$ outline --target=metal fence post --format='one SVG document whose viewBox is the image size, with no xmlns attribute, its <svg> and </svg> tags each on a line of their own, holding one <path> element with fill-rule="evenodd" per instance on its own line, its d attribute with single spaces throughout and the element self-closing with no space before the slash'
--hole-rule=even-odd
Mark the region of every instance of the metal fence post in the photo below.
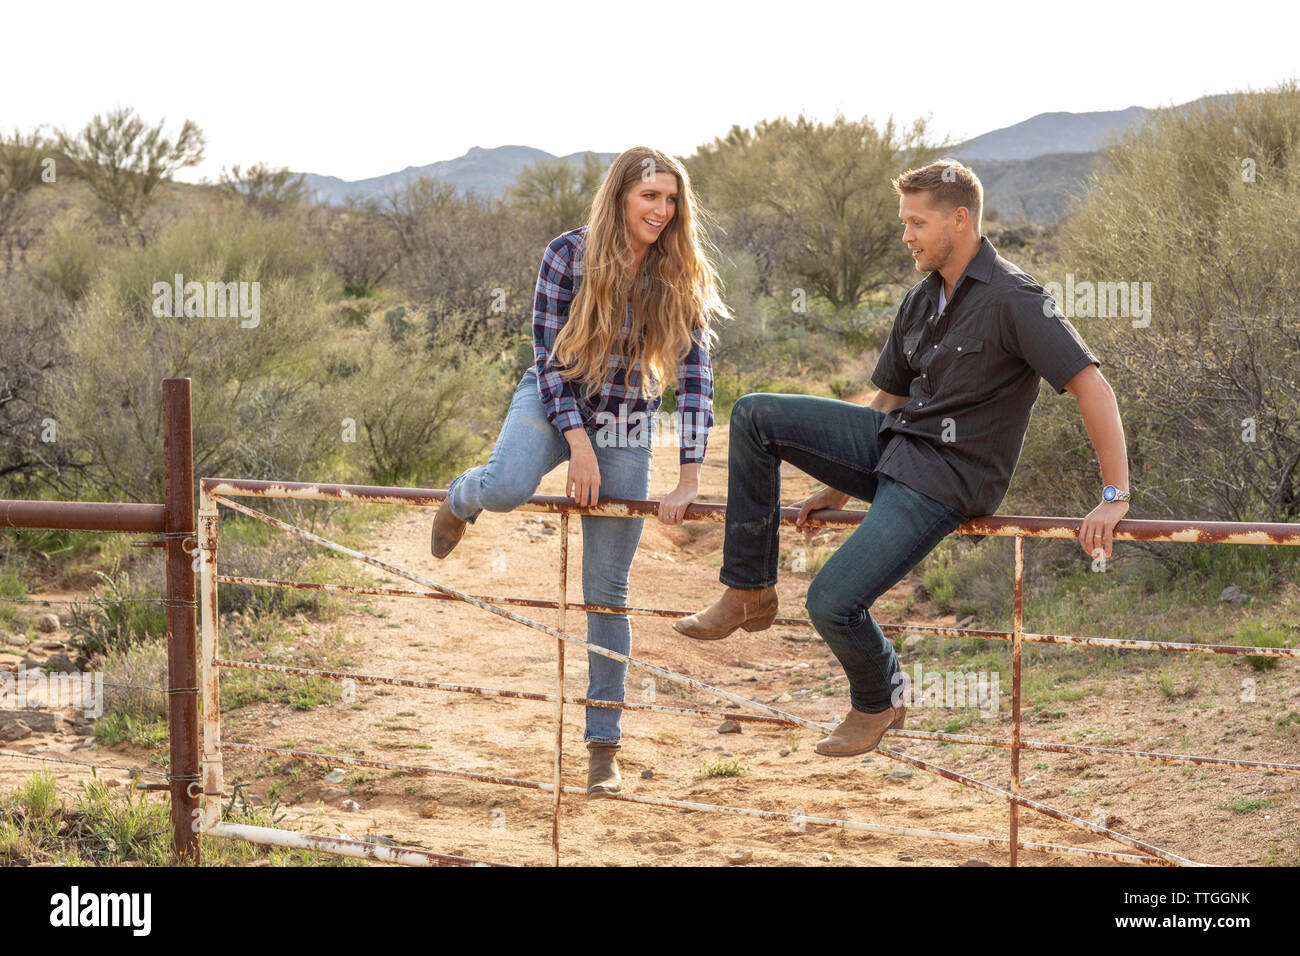
<svg viewBox="0 0 1300 956">
<path fill-rule="evenodd" d="M 1015 566 L 1013 613 L 1012 674 L 1012 733 L 1010 753 L 1011 794 L 1020 796 L 1020 782 L 1019 761 L 1021 745 L 1021 660 L 1024 629 L 1023 624 L 1023 605 L 1024 537 L 1017 534 L 1014 539 L 1014 560 Z M 1010 866 L 1015 867 L 1018 863 L 1018 803 L 1010 802 Z"/>
<path fill-rule="evenodd" d="M 164 481 L 164 528 L 166 539 L 167 630 L 171 817 L 176 860 L 197 865 L 200 861 L 199 839 L 194 823 L 198 806 L 199 771 L 197 709 L 198 702 L 195 609 L 195 570 L 193 563 L 199 552 L 196 546 L 191 552 L 186 546 L 194 541 L 195 527 L 190 378 L 176 378 L 163 381 Z"/>
<path fill-rule="evenodd" d="M 203 711 L 202 776 L 202 815 L 201 832 L 208 832 L 221 821 L 221 798 L 223 791 L 223 772 L 220 733 L 219 669 L 213 662 L 217 659 L 218 581 L 219 510 L 217 502 L 200 486 L 199 528 L 202 559 L 200 585 L 200 610 Z"/>
<path fill-rule="evenodd" d="M 562 793 L 562 764 L 565 643 L 562 639 L 557 639 L 557 684 L 555 709 L 556 715 L 556 732 L 553 779 L 554 791 L 552 837 L 554 865 L 559 867 L 559 844 L 560 808 Z M 561 515 L 558 609 L 558 630 L 565 631 L 567 600 L 567 570 L 569 527 L 569 515 L 565 513 Z"/>
</svg>

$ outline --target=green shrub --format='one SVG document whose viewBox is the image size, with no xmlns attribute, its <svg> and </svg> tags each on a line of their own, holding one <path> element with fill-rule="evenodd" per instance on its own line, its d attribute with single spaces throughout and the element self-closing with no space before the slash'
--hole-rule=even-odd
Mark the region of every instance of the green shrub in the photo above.
<svg viewBox="0 0 1300 956">
<path fill-rule="evenodd" d="M 160 582 L 147 583 L 116 567 L 110 573 L 96 572 L 102 583 L 101 589 L 86 602 L 73 604 L 70 608 L 68 629 L 71 634 L 69 642 L 84 658 L 111 653 L 123 656 L 133 647 L 154 638 L 162 638 L 167 634 L 166 608 L 157 601 L 164 595 Z M 142 574 L 147 578 L 149 571 L 145 570 Z"/>
<path fill-rule="evenodd" d="M 1237 631 L 1233 638 L 1232 643 L 1240 645 L 1275 648 L 1291 647 L 1291 641 L 1282 628 L 1274 626 L 1262 621 L 1255 620 L 1244 623 Z M 1271 670 L 1277 667 L 1280 658 L 1272 656 L 1251 655 L 1246 658 L 1252 669 L 1259 671 Z"/>
</svg>

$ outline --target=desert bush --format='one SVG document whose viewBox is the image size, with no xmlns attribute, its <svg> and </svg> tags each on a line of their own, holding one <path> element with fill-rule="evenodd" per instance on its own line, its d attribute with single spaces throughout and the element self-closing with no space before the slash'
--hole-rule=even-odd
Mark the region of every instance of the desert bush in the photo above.
<svg viewBox="0 0 1300 956">
<path fill-rule="evenodd" d="M 1123 314 L 1123 300 L 1089 303 L 1085 290 L 1076 286 L 1075 301 L 1059 303 L 1101 360 L 1101 369 L 1117 393 L 1129 444 L 1135 516 L 1293 522 L 1300 513 L 1300 263 L 1300 220 L 1293 214 L 1300 202 L 1300 88 L 1293 82 L 1267 91 L 1236 94 L 1160 111 L 1101 155 L 1094 185 L 1061 228 L 1058 270 L 1039 276 L 1040 281 L 1114 283 L 1150 283 L 1150 316 Z M 1096 503 L 1097 464 L 1073 402 L 1048 402 L 1036 412 L 1026 452 L 1036 467 L 1024 476 L 1021 490 L 1042 509 L 1064 507 L 1075 513 Z M 1168 558 L 1188 552 L 1151 548 Z"/>
<path fill-rule="evenodd" d="M 195 165 L 203 159 L 204 135 L 192 121 L 186 120 L 173 140 L 163 134 L 164 122 L 150 128 L 131 108 L 118 108 L 103 114 L 97 114 L 76 134 L 58 132 L 59 147 L 79 177 L 87 183 L 109 220 L 133 231 L 143 243 L 148 238 L 140 228 L 146 211 L 156 198 L 160 185 L 170 180 L 175 171 Z"/>
<path fill-rule="evenodd" d="M 399 326 L 376 324 L 353 355 L 359 367 L 346 394 L 345 407 L 358 426 L 357 442 L 365 450 L 368 474 L 377 484 L 400 484 L 409 481 L 431 486 L 458 473 L 466 460 L 479 452 L 486 443 L 484 430 L 498 426 L 508 405 L 509 390 L 516 382 L 507 380 L 507 369 L 513 371 L 514 364 L 463 345 L 452 337 L 443 340 L 418 325 L 409 323 Z"/>
<path fill-rule="evenodd" d="M 471 196 L 460 198 L 451 184 L 422 177 L 386 197 L 384 210 L 403 257 L 392 275 L 392 283 L 421 309 L 433 334 L 443 337 L 452 336 L 467 344 L 493 352 L 505 347 L 521 332 L 530 335 L 536 279 L 545 246 L 554 236 L 546 234 L 544 225 L 531 217 L 520 217 L 518 209 L 507 201 Z"/>
<path fill-rule="evenodd" d="M 939 157 L 943 145 L 931 141 L 923 120 L 903 129 L 890 120 L 878 128 L 868 119 L 818 123 L 801 116 L 796 120 L 781 119 L 757 124 L 752 130 L 738 127 L 700 148 L 686 162 L 703 202 L 727 232 L 732 248 L 742 248 L 755 257 L 761 289 L 787 301 L 796 289 L 829 302 L 837 309 L 855 306 L 869 293 L 909 275 L 911 262 L 901 242 L 897 217 L 898 199 L 890 180 L 910 166 L 922 165 Z"/>
<path fill-rule="evenodd" d="M 46 293 L 31 282 L 16 275 L 0 280 L 0 489 L 0 496 L 33 497 L 42 488 L 48 488 L 76 467 L 71 447 L 59 439 L 59 421 L 49 395 L 51 378 L 67 367 L 69 359 L 58 337 L 50 332 L 67 314 L 61 298 Z"/>
<path fill-rule="evenodd" d="M 51 377 L 51 403 L 58 416 L 60 440 L 75 443 L 88 478 L 101 493 L 127 500 L 160 500 L 162 448 L 159 382 L 171 376 L 193 378 L 196 473 L 292 478 L 336 448 L 338 413 L 330 406 L 334 384 L 326 373 L 333 330 L 327 316 L 328 274 L 320 266 L 320 254 L 292 222 L 233 215 L 227 217 L 175 219 L 146 248 L 118 248 L 95 273 L 88 293 L 73 309 L 61 331 L 67 362 Z M 178 273 L 185 282 L 247 283 L 249 305 L 260 304 L 256 317 L 199 317 L 168 314 L 156 284 L 170 286 Z"/>
<path fill-rule="evenodd" d="M 330 263 L 342 285 L 345 295 L 362 298 L 374 295 L 380 284 L 400 261 L 401 253 L 389 225 L 381 216 L 374 201 L 353 200 L 343 209 L 319 207 L 313 212 L 314 230 L 324 241 Z"/>
</svg>

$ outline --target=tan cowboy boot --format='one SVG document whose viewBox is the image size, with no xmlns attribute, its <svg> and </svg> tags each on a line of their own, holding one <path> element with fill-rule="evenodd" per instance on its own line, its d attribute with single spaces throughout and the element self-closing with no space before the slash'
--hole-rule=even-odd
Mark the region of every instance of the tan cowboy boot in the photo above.
<svg viewBox="0 0 1300 956">
<path fill-rule="evenodd" d="M 467 523 L 456 517 L 445 500 L 437 511 L 433 521 L 431 545 L 431 551 L 434 557 L 440 559 L 445 558 L 454 548 L 463 536 Z"/>
<path fill-rule="evenodd" d="M 906 706 L 889 708 L 878 713 L 864 713 L 852 708 L 849 714 L 829 736 L 819 741 L 815 748 L 815 752 L 822 755 L 848 757 L 862 754 L 875 750 L 887 729 L 902 729 L 906 715 Z"/>
<path fill-rule="evenodd" d="M 769 587 L 758 590 L 742 590 L 726 587 L 721 598 L 707 609 L 677 621 L 673 625 L 674 630 L 687 636 L 701 640 L 715 640 L 727 637 L 739 626 L 750 632 L 766 629 L 772 624 L 778 610 L 778 600 L 775 587 Z"/>
<path fill-rule="evenodd" d="M 590 799 L 620 792 L 621 780 L 616 757 L 620 744 L 589 742 L 587 746 L 589 753 L 587 795 Z"/>
</svg>

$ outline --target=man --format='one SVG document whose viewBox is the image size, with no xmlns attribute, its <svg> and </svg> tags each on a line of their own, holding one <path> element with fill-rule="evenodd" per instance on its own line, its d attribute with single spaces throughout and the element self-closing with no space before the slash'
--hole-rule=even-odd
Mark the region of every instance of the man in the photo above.
<svg viewBox="0 0 1300 956">
<path fill-rule="evenodd" d="M 751 632 L 769 627 L 777 611 L 780 462 L 788 461 L 829 487 L 797 503 L 800 525 L 815 509 L 842 509 L 851 496 L 872 502 L 860 526 L 823 566 L 809 588 L 806 603 L 813 624 L 838 658 L 850 682 L 851 710 L 841 724 L 815 748 L 823 756 L 855 756 L 875 749 L 887 728 L 902 728 L 907 708 L 892 706 L 891 693 L 902 678 L 894 651 L 868 609 L 958 525 L 996 510 L 1004 497 L 1020 453 L 1040 379 L 1075 396 L 1100 463 L 1103 501 L 1084 519 L 1079 545 L 1090 555 L 1110 557 L 1114 526 L 1128 510 L 1128 469 L 1124 434 L 1114 394 L 1098 369 L 1099 362 L 1041 285 L 1000 256 L 980 231 L 983 188 L 972 170 L 952 160 L 908 171 L 895 180 L 903 236 L 919 271 L 928 274 L 905 295 L 871 380 L 880 389 L 866 407 L 809 395 L 749 394 L 736 403 L 731 414 L 728 499 L 721 600 L 674 625 L 678 632 L 700 640 L 724 639 L 739 627 Z"/>
</svg>

